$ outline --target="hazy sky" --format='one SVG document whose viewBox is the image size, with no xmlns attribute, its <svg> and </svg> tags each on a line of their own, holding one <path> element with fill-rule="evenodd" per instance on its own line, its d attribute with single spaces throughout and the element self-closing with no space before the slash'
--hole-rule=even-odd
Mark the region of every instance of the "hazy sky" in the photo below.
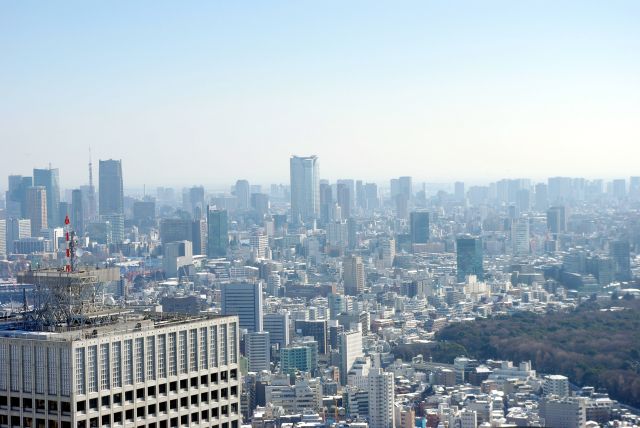
<svg viewBox="0 0 640 428">
<path fill-rule="evenodd" d="M 289 155 L 319 155 L 321 176 L 332 180 L 343 177 L 377 180 L 399 175 L 413 175 L 418 180 L 489 179 L 504 177 L 563 175 L 622 177 L 640 173 L 640 1 L 359 1 L 172 1 L 92 1 L 86 2 L 0 1 L 0 173 L 3 189 L 9 173 L 29 174 L 33 166 L 59 166 L 63 188 L 86 183 L 89 145 L 95 159 L 122 158 L 126 186 L 232 183 L 239 177 L 262 183 L 288 181 Z"/>
</svg>

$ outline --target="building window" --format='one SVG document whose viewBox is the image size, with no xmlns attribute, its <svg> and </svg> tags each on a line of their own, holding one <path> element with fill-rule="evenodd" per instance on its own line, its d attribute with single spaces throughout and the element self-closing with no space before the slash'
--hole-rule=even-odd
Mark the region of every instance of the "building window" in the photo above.
<svg viewBox="0 0 640 428">
<path fill-rule="evenodd" d="M 179 331 L 179 338 L 180 360 L 180 373 L 188 373 L 188 366 L 187 361 L 188 363 L 187 342 L 187 331 Z"/>
<path fill-rule="evenodd" d="M 205 327 L 200 329 L 200 338 L 199 336 L 200 342 L 200 369 L 208 369 L 208 363 L 207 334 L 207 328 Z"/>
<path fill-rule="evenodd" d="M 106 390 L 110 389 L 110 359 L 109 344 L 100 344 L 100 390 Z"/>
<path fill-rule="evenodd" d="M 197 352 L 198 348 L 197 333 L 197 329 L 191 329 L 190 332 L 190 371 L 198 371 L 198 363 Z"/>
<path fill-rule="evenodd" d="M 177 375 L 177 352 L 176 348 L 177 344 L 176 342 L 177 336 L 175 332 L 173 333 L 169 333 L 169 376 L 173 376 Z"/>
<path fill-rule="evenodd" d="M 227 365 L 228 361 L 227 360 L 227 345 L 228 325 L 222 325 L 220 331 L 221 335 L 220 340 L 220 364 L 223 365 Z"/>
<path fill-rule="evenodd" d="M 86 394 L 85 385 L 86 374 L 85 365 L 85 348 L 77 348 L 75 351 L 76 362 L 75 366 L 76 382 L 76 392 L 79 394 Z"/>
<path fill-rule="evenodd" d="M 10 358 L 9 357 L 9 348 L 8 344 L 0 344 L 0 390 L 5 391 L 7 390 L 8 371 Z"/>
<path fill-rule="evenodd" d="M 33 355 L 32 357 L 33 348 L 28 345 L 23 346 L 23 392 L 32 392 L 33 372 Z"/>
<path fill-rule="evenodd" d="M 135 368 L 136 375 L 135 382 L 145 382 L 144 361 L 144 338 L 135 338 L 135 364 L 136 370 Z"/>
<path fill-rule="evenodd" d="M 158 378 L 166 378 L 166 334 L 158 336 Z"/>
<path fill-rule="evenodd" d="M 71 381 L 72 377 L 71 360 L 70 348 L 62 348 L 60 351 L 61 373 L 61 395 L 67 397 L 71 396 Z"/>
<path fill-rule="evenodd" d="M 125 340 L 125 346 L 124 353 L 125 353 L 124 360 L 124 365 L 125 385 L 133 385 L 133 343 L 132 339 L 127 339 L 129 340 Z"/>
<path fill-rule="evenodd" d="M 59 371 L 58 356 L 57 350 L 54 348 L 47 348 L 48 372 L 48 391 L 50 395 L 58 395 L 58 375 Z"/>
<path fill-rule="evenodd" d="M 217 326 L 211 326 L 210 331 L 211 332 L 210 337 L 210 367 L 217 367 L 218 363 L 217 344 Z"/>
<path fill-rule="evenodd" d="M 46 349 L 42 346 L 37 346 L 35 349 L 35 392 L 39 394 L 45 394 L 46 360 Z"/>
<path fill-rule="evenodd" d="M 155 336 L 147 336 L 147 342 L 146 347 L 147 345 L 146 353 L 147 357 L 146 359 L 147 371 L 147 380 L 155 380 L 156 375 L 155 370 L 155 361 L 156 357 L 155 348 Z"/>
<path fill-rule="evenodd" d="M 122 378 L 122 367 L 121 346 L 121 342 L 114 342 L 111 347 L 112 355 L 111 361 L 112 363 L 112 387 L 121 387 L 122 385 L 121 376 Z"/>
<path fill-rule="evenodd" d="M 98 378 L 97 355 L 97 346 L 93 345 L 88 347 L 88 356 L 87 360 L 88 372 L 88 392 L 98 392 Z"/>
<path fill-rule="evenodd" d="M 228 361 L 232 364 L 237 363 L 237 351 L 236 353 L 237 347 L 237 342 L 236 323 L 232 323 L 228 326 L 230 326 L 230 338 L 229 349 L 230 361 Z"/>
</svg>

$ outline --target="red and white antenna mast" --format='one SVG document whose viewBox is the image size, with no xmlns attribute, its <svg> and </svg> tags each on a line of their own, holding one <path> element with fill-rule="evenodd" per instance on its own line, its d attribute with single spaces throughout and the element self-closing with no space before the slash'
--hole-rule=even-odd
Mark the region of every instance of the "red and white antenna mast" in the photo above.
<svg viewBox="0 0 640 428">
<path fill-rule="evenodd" d="M 71 272 L 75 271 L 76 257 L 76 238 L 75 233 L 70 224 L 70 220 L 68 215 L 64 219 L 65 229 L 65 238 L 67 246 L 66 251 L 66 256 L 67 262 L 64 269 L 67 272 Z"/>
</svg>

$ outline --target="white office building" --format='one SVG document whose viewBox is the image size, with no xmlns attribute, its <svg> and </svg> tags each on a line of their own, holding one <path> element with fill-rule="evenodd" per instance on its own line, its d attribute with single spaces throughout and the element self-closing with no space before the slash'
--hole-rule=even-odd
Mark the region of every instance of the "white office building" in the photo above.
<svg viewBox="0 0 640 428">
<path fill-rule="evenodd" d="M 379 368 L 371 371 L 369 375 L 368 387 L 369 395 L 369 428 L 395 428 L 394 407 L 394 375 L 390 372 L 385 372 Z"/>
<path fill-rule="evenodd" d="M 171 427 L 219 427 L 238 428 L 241 422 L 239 407 L 241 386 L 238 364 L 238 317 L 170 317 L 129 315 L 127 319 L 85 329 L 56 328 L 46 332 L 6 328 L 0 331 L 0 426 L 79 428 L 115 426 L 158 428 Z"/>
<path fill-rule="evenodd" d="M 340 333 L 339 337 L 340 371 L 340 376 L 341 384 L 346 385 L 348 378 L 348 373 L 357 359 L 364 356 L 363 351 L 362 331 L 351 331 L 349 332 Z"/>
</svg>

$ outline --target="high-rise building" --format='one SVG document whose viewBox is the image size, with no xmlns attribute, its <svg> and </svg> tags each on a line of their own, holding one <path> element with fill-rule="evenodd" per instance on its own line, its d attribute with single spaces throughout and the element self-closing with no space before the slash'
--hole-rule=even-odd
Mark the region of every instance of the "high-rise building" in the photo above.
<svg viewBox="0 0 640 428">
<path fill-rule="evenodd" d="M 245 329 L 249 332 L 258 332 L 263 330 L 263 306 L 262 285 L 260 282 L 254 283 L 245 282 L 241 283 L 227 283 L 221 285 L 221 311 L 223 315 L 238 315 L 241 329 Z"/>
<path fill-rule="evenodd" d="M 79 189 L 73 189 L 72 192 L 71 215 L 70 218 L 73 228 L 78 235 L 83 235 L 85 228 L 85 218 L 86 220 L 82 191 Z"/>
<path fill-rule="evenodd" d="M 112 244 L 120 244 L 124 241 L 125 235 L 124 214 L 112 213 L 114 214 L 102 214 L 100 217 L 101 221 L 105 223 L 109 223 L 111 228 Z"/>
<path fill-rule="evenodd" d="M 33 169 L 33 180 L 34 186 L 41 186 L 46 189 L 47 207 L 47 223 L 49 227 L 56 227 L 62 225 L 63 219 L 58 219 L 58 205 L 60 201 L 59 174 L 59 169 Z"/>
<path fill-rule="evenodd" d="M 189 211 L 192 215 L 194 219 L 200 219 L 204 216 L 205 212 L 205 192 L 203 186 L 194 186 L 189 189 Z"/>
<path fill-rule="evenodd" d="M 337 185 L 337 202 L 341 209 L 342 218 L 347 218 L 351 217 L 351 201 L 352 199 L 351 190 L 348 183 L 340 182 Z"/>
<path fill-rule="evenodd" d="M 547 184 L 543 183 L 539 183 L 535 185 L 535 206 L 538 211 L 544 212 L 548 207 L 548 197 Z"/>
<path fill-rule="evenodd" d="M 461 202 L 465 200 L 465 186 L 464 182 L 455 182 L 454 185 L 454 196 L 456 200 L 457 201 Z"/>
<path fill-rule="evenodd" d="M 457 263 L 457 282 L 465 282 L 466 275 L 475 275 L 479 281 L 484 279 L 482 238 L 478 237 L 473 237 L 468 235 L 459 237 L 456 241 Z"/>
<path fill-rule="evenodd" d="M 22 239 L 31 237 L 31 221 L 27 219 L 8 218 L 6 221 L 6 250 L 7 254 L 14 253 L 14 242 Z"/>
<path fill-rule="evenodd" d="M 244 343 L 245 355 L 248 361 L 248 371 L 253 372 L 270 371 L 270 333 L 267 331 L 256 332 L 248 333 L 244 335 Z"/>
<path fill-rule="evenodd" d="M 291 218 L 293 223 L 305 222 L 313 220 L 317 218 L 319 214 L 320 203 L 319 192 L 319 168 L 317 156 L 310 156 L 306 157 L 292 156 L 290 159 L 290 180 L 291 202 Z"/>
<path fill-rule="evenodd" d="M 380 368 L 371 370 L 368 377 L 369 407 L 369 416 L 368 420 L 370 428 L 395 428 L 394 409 L 394 376 L 392 372 L 385 372 Z"/>
<path fill-rule="evenodd" d="M 327 320 L 295 320 L 295 328 L 297 336 L 309 336 L 314 338 L 318 345 L 318 352 L 325 355 L 328 351 L 327 340 Z"/>
<path fill-rule="evenodd" d="M 188 276 L 187 267 L 193 264 L 193 260 L 192 243 L 189 241 L 176 241 L 163 244 L 163 267 L 166 277 L 175 277 Z"/>
<path fill-rule="evenodd" d="M 254 232 L 250 237 L 249 243 L 252 251 L 254 251 L 257 258 L 266 258 L 268 253 L 269 245 L 269 240 L 268 236 L 260 232 Z"/>
<path fill-rule="evenodd" d="M 398 178 L 398 186 L 399 194 L 403 194 L 408 202 L 412 200 L 413 196 L 412 177 L 408 176 L 403 176 Z"/>
<path fill-rule="evenodd" d="M 312 347 L 301 345 L 292 345 L 281 350 L 280 355 L 280 364 L 282 373 L 290 374 L 293 373 L 297 370 L 305 372 L 310 372 L 317 368 L 312 366 L 313 355 L 312 354 Z"/>
<path fill-rule="evenodd" d="M 23 331 L 18 335 L 10 329 L 0 331 L 0 425 L 28 427 L 87 427 L 110 426 L 145 427 L 194 426 L 218 427 L 223 423 L 230 428 L 238 428 L 241 422 L 240 409 L 240 394 L 241 382 L 238 362 L 239 342 L 238 321 L 236 317 L 165 317 L 155 319 L 133 316 L 117 324 L 92 326 L 87 331 L 60 329 L 45 335 L 38 331 Z"/>
<path fill-rule="evenodd" d="M 394 238 L 385 237 L 381 239 L 379 244 L 380 248 L 380 260 L 383 268 L 391 268 L 395 260 L 396 250 L 396 242 Z"/>
<path fill-rule="evenodd" d="M 343 275 L 344 291 L 346 295 L 356 296 L 360 294 L 364 291 L 365 281 L 364 265 L 361 258 L 362 257 L 351 255 L 343 258 Z"/>
<path fill-rule="evenodd" d="M 362 331 L 350 331 L 339 334 L 340 375 L 341 384 L 346 386 L 348 372 L 358 357 L 364 356 L 363 352 Z"/>
<path fill-rule="evenodd" d="M 187 240 L 193 242 L 192 229 L 192 225 L 191 221 L 185 219 L 171 218 L 160 220 L 160 228 L 159 234 L 162 244 L 171 242 Z"/>
<path fill-rule="evenodd" d="M 617 281 L 631 281 L 630 254 L 630 245 L 628 241 L 624 240 L 619 240 L 617 241 L 612 241 L 609 245 L 610 255 L 614 265 L 614 276 Z"/>
<path fill-rule="evenodd" d="M 207 249 L 207 253 L 208 257 L 226 257 L 229 244 L 228 227 L 228 219 L 226 210 L 217 210 L 210 206 L 208 209 L 207 222 L 208 226 Z"/>
<path fill-rule="evenodd" d="M 0 260 L 5 260 L 8 254 L 7 247 L 7 221 L 4 219 L 0 219 Z"/>
<path fill-rule="evenodd" d="M 207 222 L 202 219 L 197 219 L 192 222 L 192 234 L 193 251 L 194 255 L 207 255 Z"/>
<path fill-rule="evenodd" d="M 566 214 L 564 206 L 552 206 L 547 211 L 547 228 L 551 234 L 560 234 L 566 232 Z"/>
<path fill-rule="evenodd" d="M 251 188 L 250 184 L 247 180 L 241 179 L 243 180 L 237 180 L 235 186 L 235 193 L 237 200 L 237 206 L 238 210 L 243 211 L 247 211 L 250 207 Z"/>
<path fill-rule="evenodd" d="M 429 213 L 425 211 L 416 211 L 410 213 L 410 226 L 411 242 L 414 244 L 426 244 L 429 239 Z"/>
<path fill-rule="evenodd" d="M 13 217 L 14 218 L 23 218 L 27 217 L 26 208 L 26 196 L 28 188 L 33 186 L 33 177 L 24 177 L 20 175 L 10 175 L 8 178 L 8 190 L 6 193 L 6 208 L 7 218 Z"/>
<path fill-rule="evenodd" d="M 26 211 L 27 217 L 31 222 L 31 235 L 35 237 L 40 236 L 42 229 L 46 229 L 48 227 L 47 204 L 46 188 L 42 186 L 35 186 L 27 189 L 26 194 Z"/>
<path fill-rule="evenodd" d="M 511 235 L 513 250 L 513 255 L 528 255 L 530 252 L 530 235 L 529 218 L 519 218 L 514 220 L 511 227 Z"/>
<path fill-rule="evenodd" d="M 281 349 L 289 345 L 290 341 L 290 315 L 288 311 L 284 311 L 279 313 L 266 313 L 263 317 L 263 328 L 270 333 L 270 341 L 272 346 L 277 345 Z"/>
<path fill-rule="evenodd" d="M 251 202 L 251 209 L 254 210 L 257 215 L 261 218 L 269 214 L 270 210 L 270 204 L 269 195 L 262 193 L 252 193 L 250 198 Z"/>
<path fill-rule="evenodd" d="M 372 211 L 379 208 L 379 198 L 377 184 L 373 183 L 365 183 L 365 195 L 367 207 L 367 211 Z"/>
<path fill-rule="evenodd" d="M 398 219 L 407 220 L 409 215 L 409 201 L 404 193 L 400 193 L 394 196 L 396 216 Z"/>
<path fill-rule="evenodd" d="M 123 184 L 122 165 L 120 160 L 99 160 L 99 216 L 115 214 L 124 214 L 124 203 Z"/>
</svg>

